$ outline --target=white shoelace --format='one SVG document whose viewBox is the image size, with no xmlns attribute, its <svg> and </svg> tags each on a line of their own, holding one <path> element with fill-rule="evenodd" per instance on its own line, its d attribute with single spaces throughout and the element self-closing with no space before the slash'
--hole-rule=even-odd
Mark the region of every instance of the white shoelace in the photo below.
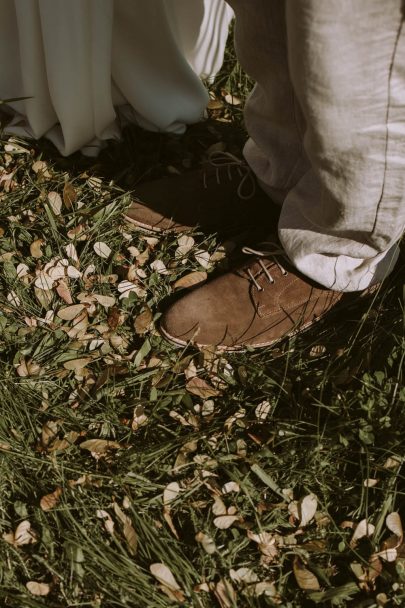
<svg viewBox="0 0 405 608">
<path fill-rule="evenodd" d="M 237 191 L 238 197 L 243 200 L 250 200 L 256 194 L 256 178 L 252 170 L 244 160 L 240 159 L 231 153 L 218 151 L 219 152 L 212 152 L 209 156 L 208 162 L 215 170 L 216 179 L 218 186 L 221 182 L 221 169 L 225 168 L 229 181 L 233 180 L 232 170 L 235 169 L 241 178 Z M 208 188 L 207 181 L 207 175 L 205 171 L 203 173 L 203 182 L 204 188 Z M 250 189 L 246 195 L 243 191 L 246 184 L 250 184 Z"/>
<path fill-rule="evenodd" d="M 269 258 L 278 268 L 283 276 L 287 276 L 289 274 L 278 260 L 276 256 L 281 256 L 285 257 L 285 252 L 275 243 L 269 242 L 265 242 L 261 244 L 265 246 L 271 246 L 268 250 L 264 249 L 258 250 L 248 247 L 243 247 L 242 252 L 247 255 L 252 255 L 258 258 L 258 262 L 267 279 L 270 284 L 274 284 L 275 280 L 266 266 L 262 258 Z M 258 282 L 250 269 L 248 269 L 247 272 L 252 282 L 258 291 L 260 292 L 264 289 Z"/>
</svg>

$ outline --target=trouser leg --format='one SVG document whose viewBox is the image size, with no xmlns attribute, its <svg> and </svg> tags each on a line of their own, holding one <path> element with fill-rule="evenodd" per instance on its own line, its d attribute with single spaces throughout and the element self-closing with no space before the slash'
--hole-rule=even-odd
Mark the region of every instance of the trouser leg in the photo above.
<svg viewBox="0 0 405 608">
<path fill-rule="evenodd" d="M 238 56 L 244 68 L 257 83 L 248 101 L 245 111 L 245 122 L 250 138 L 244 151 L 246 159 L 261 181 L 263 186 L 273 198 L 281 202 L 291 188 L 308 169 L 309 165 L 303 147 L 303 133 L 305 127 L 302 114 L 291 83 L 288 66 L 286 14 L 284 0 L 229 0 L 229 4 L 233 7 L 236 15 L 236 25 L 235 40 Z"/>
<path fill-rule="evenodd" d="M 278 0 L 285 13 L 287 48 L 287 70 L 304 119 L 301 139 L 309 165 L 301 174 L 295 174 L 283 204 L 279 227 L 280 239 L 290 259 L 299 270 L 320 283 L 337 290 L 356 291 L 384 278 L 391 270 L 397 255 L 397 243 L 405 228 L 405 39 L 402 0 L 329 0 Z M 242 62 L 246 53 L 255 67 L 255 76 L 262 91 L 261 100 L 251 98 L 258 107 L 254 114 L 247 108 L 249 132 L 254 142 L 247 145 L 247 159 L 252 148 L 260 152 L 261 160 L 250 163 L 259 178 L 272 187 L 277 187 L 277 172 L 272 172 L 272 159 L 281 149 L 281 163 L 286 163 L 286 171 L 290 176 L 291 160 L 286 158 L 289 145 L 277 136 L 277 146 L 268 135 L 278 117 L 269 113 L 268 99 L 274 95 L 271 73 L 274 60 L 269 43 L 260 39 L 265 33 L 265 26 L 273 17 L 273 3 L 251 0 L 248 5 L 240 0 L 232 0 L 238 19 L 249 21 L 249 28 L 242 25 L 239 46 Z M 266 132 L 266 141 L 258 135 Z"/>
</svg>

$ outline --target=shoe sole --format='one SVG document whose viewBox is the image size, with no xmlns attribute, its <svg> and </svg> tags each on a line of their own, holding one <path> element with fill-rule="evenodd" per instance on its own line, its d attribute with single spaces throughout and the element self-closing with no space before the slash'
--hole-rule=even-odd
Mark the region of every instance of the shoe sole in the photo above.
<svg viewBox="0 0 405 608">
<path fill-rule="evenodd" d="M 152 226 L 152 225 L 145 224 L 126 215 L 124 215 L 124 219 L 133 225 L 137 226 L 139 228 L 144 232 L 152 234 L 157 234 L 161 235 L 180 232 L 180 230 L 175 228 L 170 228 L 164 229 Z M 183 232 L 184 232 L 188 229 L 184 229 Z"/>
<path fill-rule="evenodd" d="M 251 345 L 247 344 L 243 344 L 238 346 L 233 346 L 200 344 L 197 342 L 185 341 L 175 337 L 170 334 L 160 325 L 158 329 L 163 338 L 174 345 L 183 348 L 189 346 L 193 346 L 199 349 L 203 349 L 213 345 L 217 353 L 232 352 L 243 352 L 249 349 L 256 350 L 274 346 L 285 339 L 290 338 L 308 329 L 317 322 L 321 320 L 323 317 L 318 317 L 283 336 L 277 339 L 268 342 Z"/>
</svg>

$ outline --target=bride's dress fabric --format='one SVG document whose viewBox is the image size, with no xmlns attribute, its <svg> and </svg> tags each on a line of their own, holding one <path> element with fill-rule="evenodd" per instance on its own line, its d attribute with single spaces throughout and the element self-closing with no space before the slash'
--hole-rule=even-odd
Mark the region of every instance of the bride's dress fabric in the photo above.
<svg viewBox="0 0 405 608">
<path fill-rule="evenodd" d="M 31 98 L 9 104 L 15 115 L 8 129 L 14 133 L 50 138 L 64 156 L 81 149 L 88 153 L 96 153 L 104 139 L 119 137 L 122 121 L 130 121 L 152 130 L 180 132 L 188 125 L 200 120 L 207 102 L 207 92 L 200 78 L 212 78 L 221 66 L 232 11 L 223 0 L 0 0 L 0 99 L 27 97 Z"/>
</svg>

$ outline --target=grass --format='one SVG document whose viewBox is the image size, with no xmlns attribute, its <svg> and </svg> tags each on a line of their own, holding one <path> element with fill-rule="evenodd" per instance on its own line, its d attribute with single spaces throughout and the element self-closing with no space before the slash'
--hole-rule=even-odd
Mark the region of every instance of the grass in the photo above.
<svg viewBox="0 0 405 608">
<path fill-rule="evenodd" d="M 3 138 L 0 151 L 0 283 L 0 417 L 0 605 L 6 607 L 162 608 L 177 602 L 192 607 L 402 606 L 405 598 L 405 549 L 391 513 L 404 513 L 403 459 L 405 430 L 403 257 L 378 294 L 272 349 L 217 357 L 210 351 L 176 350 L 163 341 L 154 328 L 178 278 L 202 269 L 197 249 L 211 254 L 209 272 L 226 263 L 218 240 L 194 234 L 189 252 L 176 258 L 177 238 L 149 239 L 123 222 L 122 213 L 130 198 L 130 190 L 138 181 L 198 165 L 207 148 L 220 142 L 230 151 L 239 152 L 244 140 L 240 109 L 224 104 L 212 121 L 192 128 L 181 138 L 126 130 L 123 144 L 111 143 L 98 159 L 59 158 L 46 142 L 36 144 Z M 68 291 L 34 289 L 42 267 L 55 258 L 69 259 L 71 277 L 65 280 L 73 303 L 84 306 L 71 321 L 57 316 L 68 305 Z M 219 97 L 224 88 L 244 100 L 249 84 L 229 52 L 227 62 L 211 91 Z M 97 255 L 93 246 L 101 241 L 112 250 L 106 259 Z M 368 520 L 368 534 L 352 540 L 360 521 Z M 133 293 L 122 299 L 125 280 L 133 281 Z M 377 558 L 374 553 L 398 545 L 395 551 Z"/>
</svg>

